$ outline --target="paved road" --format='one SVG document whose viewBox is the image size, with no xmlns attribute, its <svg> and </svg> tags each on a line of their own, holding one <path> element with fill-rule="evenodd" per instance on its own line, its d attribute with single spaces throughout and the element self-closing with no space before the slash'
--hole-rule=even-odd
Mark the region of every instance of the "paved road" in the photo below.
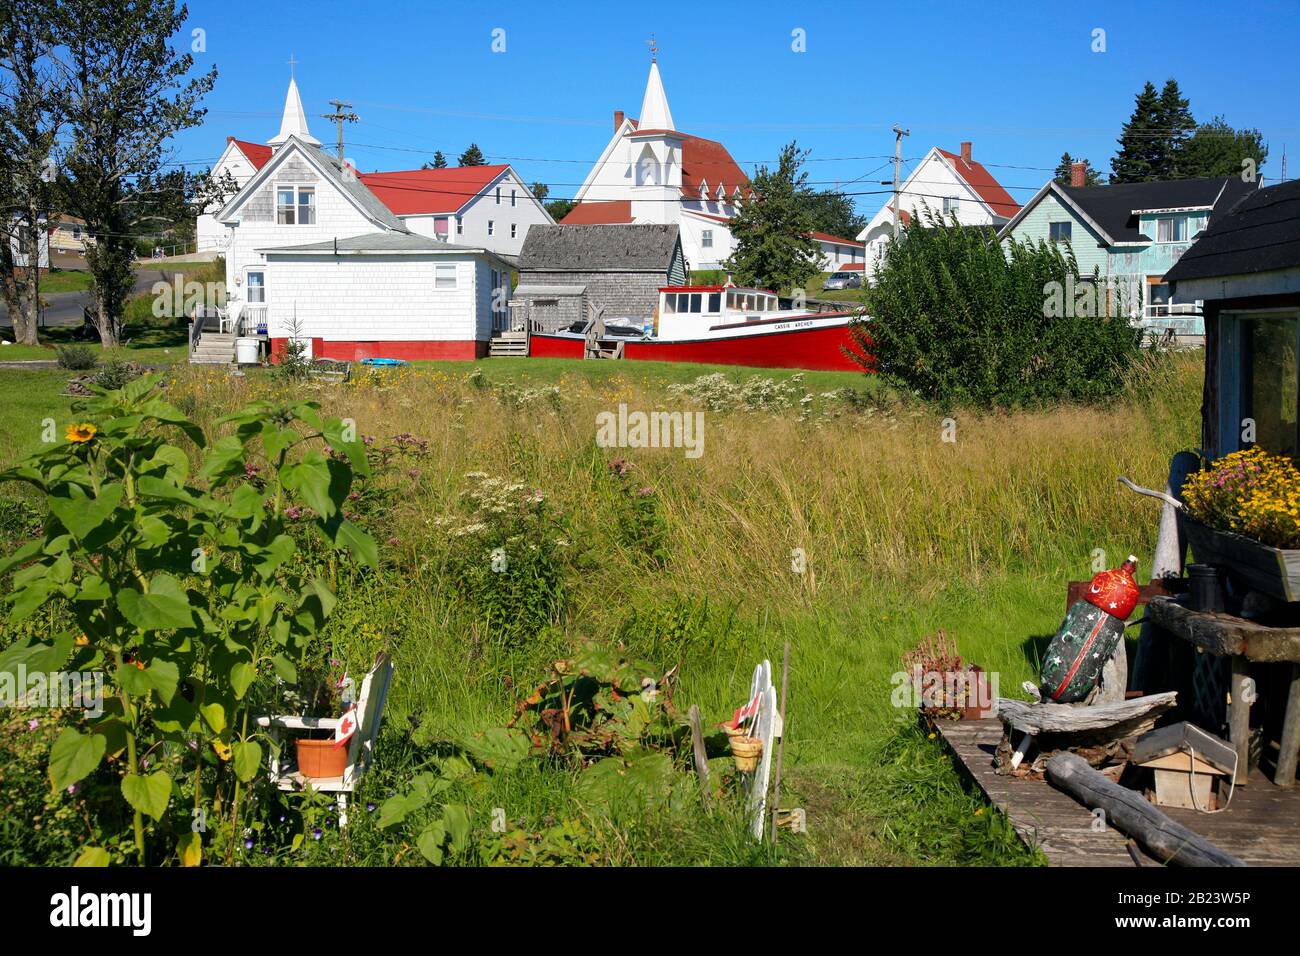
<svg viewBox="0 0 1300 956">
<path fill-rule="evenodd" d="M 83 309 L 91 304 L 91 295 L 87 292 L 67 292 L 43 295 L 48 304 L 44 314 L 43 327 L 78 326 L 83 323 Z M 133 294 L 148 293 L 157 281 L 171 281 L 175 271 L 155 268 L 142 268 L 137 271 Z M 12 328 L 9 320 L 7 306 L 0 299 L 0 331 L 7 332 L 12 339 Z"/>
</svg>

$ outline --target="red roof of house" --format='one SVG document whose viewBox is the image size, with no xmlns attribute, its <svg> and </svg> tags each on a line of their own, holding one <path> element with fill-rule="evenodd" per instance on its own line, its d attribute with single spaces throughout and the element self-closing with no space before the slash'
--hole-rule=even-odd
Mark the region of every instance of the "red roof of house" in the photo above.
<svg viewBox="0 0 1300 956">
<path fill-rule="evenodd" d="M 860 262 L 853 262 L 849 263 L 844 263 L 836 267 L 836 271 L 862 271 L 864 268 L 864 264 Z"/>
<path fill-rule="evenodd" d="M 1021 207 L 986 169 L 983 165 L 973 160 L 966 162 L 958 155 L 939 149 L 938 152 L 945 157 L 957 172 L 991 209 L 997 215 L 1012 218 Z"/>
<path fill-rule="evenodd" d="M 270 160 L 272 153 L 272 147 L 247 141 L 240 140 L 230 137 L 229 141 L 234 143 L 248 160 L 259 170 Z"/>
<path fill-rule="evenodd" d="M 358 173 L 359 178 L 396 216 L 456 213 L 476 196 L 480 194 L 509 167 L 505 164 L 476 166 L 365 173 Z"/>
<path fill-rule="evenodd" d="M 849 239 L 825 233 L 815 231 L 808 234 L 812 237 L 821 241 L 861 247 L 865 244 L 854 239 Z"/>
</svg>

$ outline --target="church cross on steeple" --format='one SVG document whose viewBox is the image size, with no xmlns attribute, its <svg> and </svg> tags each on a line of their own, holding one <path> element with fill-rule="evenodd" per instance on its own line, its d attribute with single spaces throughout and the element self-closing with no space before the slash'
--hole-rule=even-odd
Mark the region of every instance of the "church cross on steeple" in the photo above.
<svg viewBox="0 0 1300 956">
<path fill-rule="evenodd" d="M 656 42 L 655 36 L 652 34 L 651 38 L 647 41 L 650 53 L 652 58 L 652 62 L 657 62 L 657 53 L 659 49 Z"/>
</svg>

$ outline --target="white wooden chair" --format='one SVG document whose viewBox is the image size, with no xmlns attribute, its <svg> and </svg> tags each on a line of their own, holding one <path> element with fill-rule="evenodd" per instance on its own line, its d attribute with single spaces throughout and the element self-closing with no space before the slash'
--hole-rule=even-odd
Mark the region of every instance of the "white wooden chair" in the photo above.
<svg viewBox="0 0 1300 956">
<path fill-rule="evenodd" d="M 347 763 L 342 777 L 305 778 L 296 769 L 288 770 L 282 765 L 276 747 L 272 749 L 269 778 L 280 790 L 302 790 L 308 783 L 317 791 L 338 793 L 339 825 L 345 827 L 347 819 L 347 798 L 370 765 L 394 668 L 392 661 L 384 651 L 376 659 L 375 665 L 364 678 L 356 704 L 358 726 L 348 744 Z M 258 716 L 256 724 L 267 729 L 271 738 L 278 746 L 282 730 L 335 730 L 341 722 L 339 718 L 287 716 Z"/>
</svg>

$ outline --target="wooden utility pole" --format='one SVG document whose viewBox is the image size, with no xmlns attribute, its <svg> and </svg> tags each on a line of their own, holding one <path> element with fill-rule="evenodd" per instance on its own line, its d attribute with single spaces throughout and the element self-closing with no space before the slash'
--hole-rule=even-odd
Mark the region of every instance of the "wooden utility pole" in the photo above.
<svg viewBox="0 0 1300 956">
<path fill-rule="evenodd" d="M 900 235 L 900 179 L 901 155 L 901 143 L 904 136 L 910 135 L 910 130 L 904 130 L 895 124 L 893 131 L 896 137 L 894 163 L 893 194 L 893 235 L 895 239 Z"/>
<path fill-rule="evenodd" d="M 330 101 L 331 105 L 335 107 L 335 112 L 331 114 L 322 114 L 324 118 L 337 124 L 337 148 L 338 158 L 341 164 L 344 158 L 344 145 L 343 126 L 344 122 L 353 123 L 360 121 L 358 115 L 350 111 L 352 104 L 336 99 Z"/>
</svg>

